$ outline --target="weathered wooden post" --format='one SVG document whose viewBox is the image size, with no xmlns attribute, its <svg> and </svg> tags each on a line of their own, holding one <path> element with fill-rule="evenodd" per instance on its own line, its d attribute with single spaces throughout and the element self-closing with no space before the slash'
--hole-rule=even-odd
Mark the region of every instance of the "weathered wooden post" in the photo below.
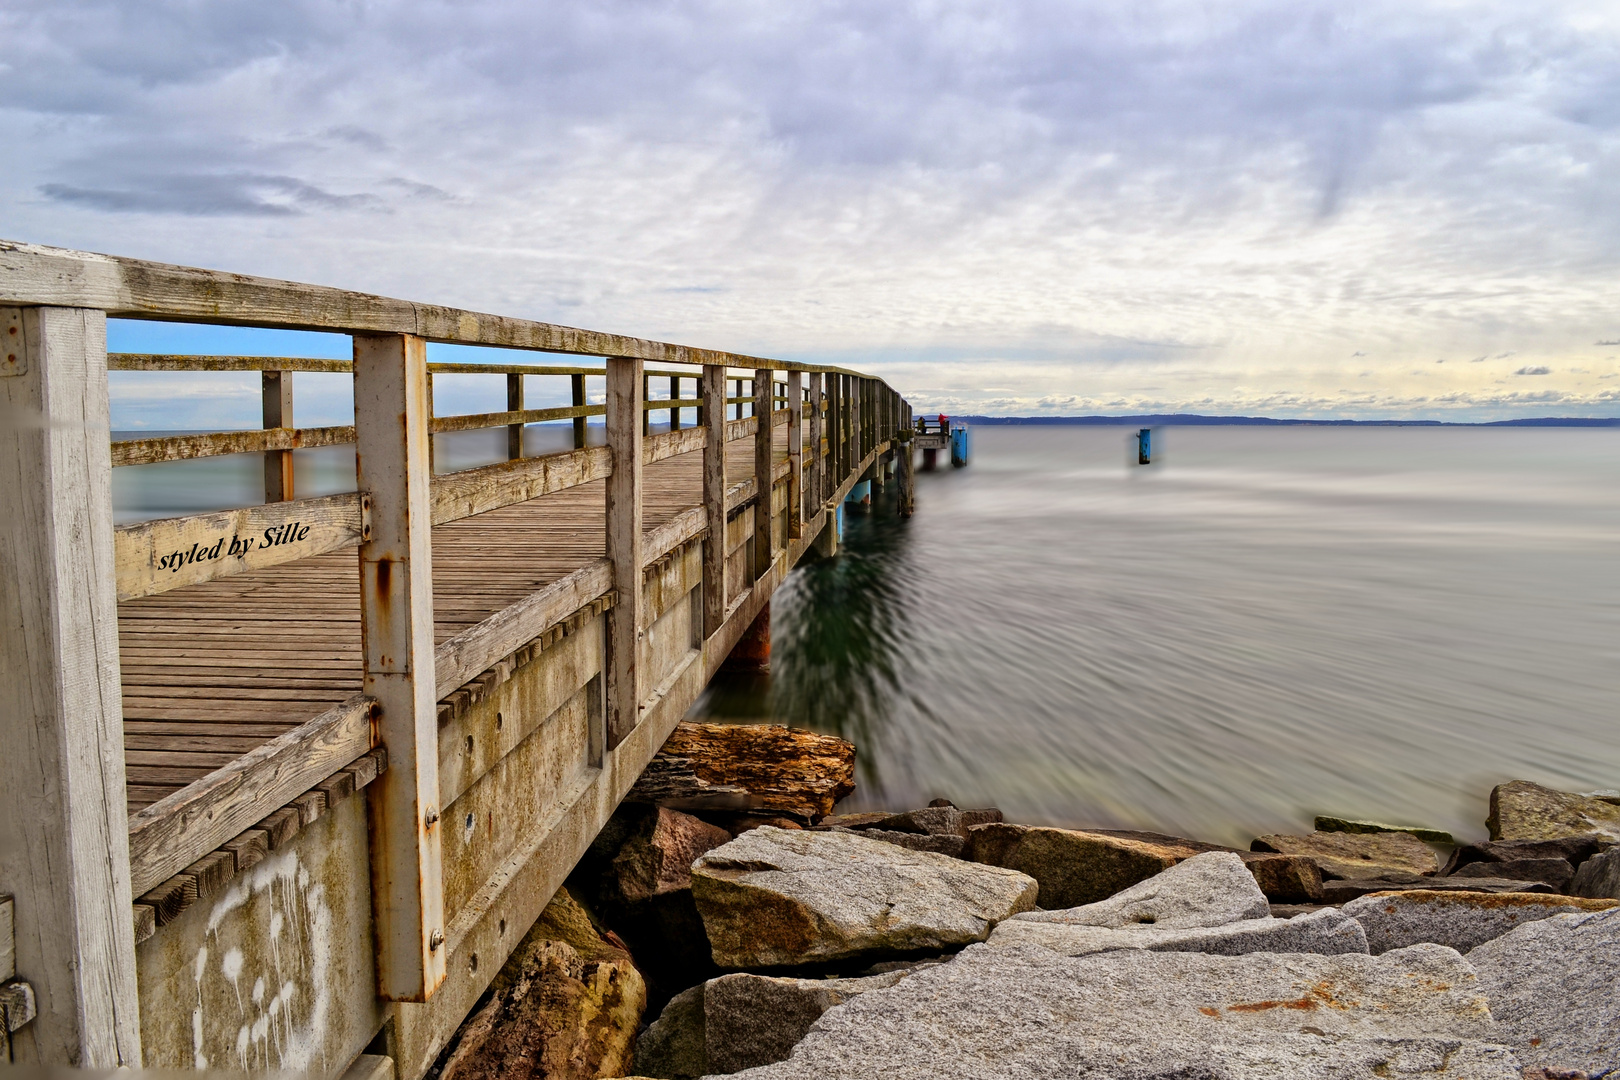
<svg viewBox="0 0 1620 1080">
<path fill-rule="evenodd" d="M 680 410 L 678 406 L 669 409 L 669 430 L 673 431 L 680 430 L 681 426 Z M 679 399 L 681 378 L 672 375 L 669 379 L 669 399 L 675 401 Z"/>
<path fill-rule="evenodd" d="M 825 497 L 823 482 L 825 471 L 822 454 L 823 428 L 823 376 L 821 372 L 810 372 L 808 377 L 810 461 L 809 474 L 806 480 L 806 487 L 812 507 L 818 507 Z"/>
<path fill-rule="evenodd" d="M 786 389 L 787 409 L 789 413 L 788 426 L 788 452 L 790 467 L 788 498 L 788 538 L 794 539 L 802 538 L 803 512 L 803 395 L 802 384 L 803 372 L 795 369 L 787 372 Z"/>
<path fill-rule="evenodd" d="M 389 769 L 367 789 L 371 825 L 372 897 L 376 929 L 379 996 L 396 1001 L 425 1001 L 446 977 L 431 556 L 430 413 L 425 340 L 401 333 L 353 335 L 357 483 L 371 498 L 371 534 L 360 546 L 361 619 L 364 691 L 379 701 L 378 735 L 389 756 Z"/>
<path fill-rule="evenodd" d="M 757 580 L 768 573 L 775 560 L 775 539 L 772 519 L 773 457 L 772 375 L 771 369 L 757 369 L 753 384 L 753 392 L 757 423 L 755 434 L 755 462 L 756 496 L 754 523 L 754 562 L 752 578 Z"/>
<path fill-rule="evenodd" d="M 261 371 L 263 429 L 294 428 L 292 371 Z M 287 501 L 294 498 L 294 475 L 293 450 L 271 450 L 264 453 L 264 475 L 265 503 Z"/>
<path fill-rule="evenodd" d="M 612 563 L 615 600 L 607 615 L 607 648 L 605 660 L 606 746 L 610 751 L 624 741 L 639 723 L 642 590 L 642 457 L 645 378 L 641 359 L 609 356 L 607 366 L 606 426 L 613 462 L 606 486 L 606 552 Z"/>
<path fill-rule="evenodd" d="M 641 415 L 641 427 L 643 436 L 650 434 L 651 430 L 651 411 L 645 408 L 645 404 L 650 400 L 650 376 L 643 374 L 641 381 L 641 396 L 643 407 Z"/>
<path fill-rule="evenodd" d="M 12 1034 L 12 1056 L 17 1063 L 108 1069 L 141 1064 L 128 840 L 114 558 L 104 313 L 93 309 L 0 307 L 0 537 L 0 745 L 0 893 L 13 895 L 15 974 L 35 990 L 37 1018 Z"/>
<path fill-rule="evenodd" d="M 519 374 L 508 374 L 506 378 L 507 392 L 507 411 L 521 411 L 524 407 L 524 395 L 523 376 Z M 523 457 L 523 437 L 524 425 L 520 422 L 507 426 L 507 460 L 516 460 Z"/>
<path fill-rule="evenodd" d="M 585 379 L 584 374 L 574 374 L 570 376 L 572 404 L 576 408 L 580 408 L 586 405 Z M 586 425 L 588 419 L 582 415 L 573 417 L 573 436 L 575 449 L 580 449 L 586 447 L 587 437 Z"/>
<path fill-rule="evenodd" d="M 707 529 L 703 553 L 704 638 L 712 637 L 724 624 L 728 601 L 726 593 L 726 458 L 725 435 L 726 422 L 724 401 L 726 388 L 725 369 L 723 365 L 704 365 L 700 398 L 705 402 L 700 412 L 705 432 L 703 452 L 703 496 Z"/>
<path fill-rule="evenodd" d="M 900 517 L 909 517 L 913 515 L 915 506 L 915 474 L 911 432 L 903 429 L 897 433 L 896 451 L 897 455 L 897 511 Z"/>
</svg>

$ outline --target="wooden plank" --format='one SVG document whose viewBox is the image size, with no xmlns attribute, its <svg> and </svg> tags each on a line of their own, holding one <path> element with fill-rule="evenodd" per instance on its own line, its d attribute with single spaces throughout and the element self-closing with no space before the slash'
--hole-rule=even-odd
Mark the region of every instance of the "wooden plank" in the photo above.
<svg viewBox="0 0 1620 1080">
<path fill-rule="evenodd" d="M 433 524 L 441 524 L 527 501 L 606 477 L 611 469 L 612 455 L 605 446 L 499 463 L 434 477 L 431 488 Z"/>
<path fill-rule="evenodd" d="M 137 944 L 151 937 L 157 929 L 156 910 L 152 905 L 143 903 L 134 903 L 132 907 L 132 916 L 134 940 Z"/>
<path fill-rule="evenodd" d="M 758 490 L 763 495 L 755 501 L 754 542 L 754 559 L 750 578 L 757 579 L 764 576 L 775 562 L 775 536 L 771 524 L 772 512 L 769 494 L 772 486 L 773 468 L 773 428 L 769 405 L 771 398 L 772 372 L 766 368 L 755 372 L 755 396 L 767 406 L 762 421 L 754 432 L 754 474 Z"/>
<path fill-rule="evenodd" d="M 787 401 L 787 450 L 790 469 L 788 495 L 788 539 L 793 540 L 801 539 L 804 516 L 802 466 L 803 444 L 803 406 L 802 371 L 790 370 L 787 375 L 786 387 Z"/>
<path fill-rule="evenodd" d="M 0 899 L 0 982 L 7 981 L 15 977 L 14 902 L 10 895 L 2 895 Z"/>
<path fill-rule="evenodd" d="M 242 453 L 313 448 L 354 442 L 354 429 L 351 425 L 319 428 L 258 430 L 212 433 L 116 441 L 111 443 L 111 464 L 116 467 Z"/>
<path fill-rule="evenodd" d="M 187 867 L 183 873 L 196 879 L 197 899 L 205 899 L 215 893 L 227 883 L 238 872 L 234 852 L 222 849 L 211 852 Z"/>
<path fill-rule="evenodd" d="M 109 353 L 107 369 L 119 371 L 266 371 L 352 373 L 352 360 L 282 357 L 115 353 Z"/>
<path fill-rule="evenodd" d="M 104 314 L 49 307 L 0 311 L 1 356 L 16 356 L 0 372 L 0 560 L 6 583 L 0 591 L 0 765 L 0 880 L 12 894 L 16 924 L 15 967 L 38 991 L 41 1012 L 11 1044 L 17 1062 L 107 1069 L 141 1064 L 130 885 L 117 631 Z"/>
<path fill-rule="evenodd" d="M 717 364 L 703 368 L 702 395 L 707 403 L 701 414 L 701 428 L 705 433 L 702 494 L 707 532 L 703 567 L 704 639 L 712 637 L 724 623 L 727 606 L 725 565 L 726 559 L 726 422 L 724 405 L 717 404 L 724 398 L 725 369 Z"/>
<path fill-rule="evenodd" d="M 607 438 L 613 457 L 613 470 L 606 483 L 606 544 L 616 602 L 607 615 L 606 650 L 604 661 L 605 705 L 605 746 L 610 752 L 628 737 L 639 721 L 642 584 L 642 483 L 643 479 L 642 424 L 643 363 L 638 358 L 610 357 L 607 363 Z"/>
<path fill-rule="evenodd" d="M 293 387 L 292 372 L 275 371 L 261 371 L 263 427 L 267 429 L 293 428 Z M 266 452 L 264 458 L 264 481 L 265 499 L 266 503 L 292 500 L 295 496 L 293 453 L 289 450 L 272 450 Z"/>
<path fill-rule="evenodd" d="M 223 845 L 221 849 L 230 852 L 235 860 L 237 872 L 242 873 L 250 869 L 268 856 L 270 849 L 270 837 L 267 830 L 260 828 L 253 828 L 245 831 Z"/>
<path fill-rule="evenodd" d="M 162 926 L 171 922 L 198 899 L 196 878 L 184 873 L 172 876 L 141 895 L 140 902 L 154 908 L 156 925 Z"/>
<path fill-rule="evenodd" d="M 643 464 L 650 464 L 683 454 L 699 450 L 706 444 L 703 429 L 694 427 L 666 432 L 644 438 L 643 455 Z"/>
<path fill-rule="evenodd" d="M 280 850 L 286 847 L 302 828 L 302 818 L 295 807 L 282 807 L 268 816 L 257 825 L 259 829 L 265 832 L 271 850 Z"/>
<path fill-rule="evenodd" d="M 364 690 L 379 702 L 378 739 L 387 748 L 392 768 L 372 786 L 372 882 L 379 997 L 402 1001 L 425 1001 L 446 976 L 438 771 L 431 544 L 432 511 L 428 454 L 430 410 L 424 340 L 411 335 L 355 335 L 354 340 L 358 485 L 373 497 L 373 529 L 360 554 Z"/>
<path fill-rule="evenodd" d="M 491 666 L 613 589 L 614 577 L 609 559 L 599 559 L 490 616 L 439 645 L 435 652 L 436 700 L 443 698 Z"/>
<path fill-rule="evenodd" d="M 578 407 L 569 406 L 543 409 L 513 410 L 479 414 L 464 414 L 434 417 L 431 422 L 431 431 L 436 434 L 441 433 L 543 422 L 602 414 L 604 407 L 587 405 Z"/>
<path fill-rule="evenodd" d="M 273 503 L 223 512 L 157 520 L 121 527 L 115 531 L 115 561 L 119 601 L 148 596 L 218 578 L 294 561 L 361 543 L 369 527 L 370 500 L 368 495 L 344 494 L 312 499 Z"/>
<path fill-rule="evenodd" d="M 267 742 L 180 791 L 141 810 L 129 820 L 130 877 L 138 895 L 260 821 L 302 792 L 369 751 L 374 744 L 372 729 L 372 699 L 357 694 L 306 723 Z"/>
</svg>

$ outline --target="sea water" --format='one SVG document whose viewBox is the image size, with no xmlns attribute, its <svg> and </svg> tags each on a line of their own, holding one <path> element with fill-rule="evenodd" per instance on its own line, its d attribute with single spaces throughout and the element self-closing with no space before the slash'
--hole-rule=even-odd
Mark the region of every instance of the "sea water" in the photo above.
<svg viewBox="0 0 1620 1080">
<path fill-rule="evenodd" d="M 846 736 L 858 745 L 858 789 L 844 808 L 913 807 L 941 795 L 963 806 L 999 805 L 1011 820 L 1072 826 L 1148 828 L 1245 845 L 1258 832 L 1308 830 L 1316 813 L 1428 825 L 1482 839 L 1490 787 L 1518 777 L 1573 791 L 1620 785 L 1620 429 L 1220 427 L 1156 430 L 1154 465 L 1136 465 L 1134 428 L 977 427 L 971 467 L 919 473 L 915 517 L 902 521 L 881 497 L 869 518 L 850 514 L 842 554 L 795 571 L 773 601 L 771 673 L 762 679 L 722 676 L 692 711 L 693 718 L 772 720 Z"/>
</svg>

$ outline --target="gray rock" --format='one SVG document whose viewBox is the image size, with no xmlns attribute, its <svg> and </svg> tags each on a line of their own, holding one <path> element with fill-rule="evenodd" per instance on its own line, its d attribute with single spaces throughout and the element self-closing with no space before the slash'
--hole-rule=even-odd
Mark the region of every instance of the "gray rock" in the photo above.
<svg viewBox="0 0 1620 1080">
<path fill-rule="evenodd" d="M 1122 949 L 1139 949 L 1149 951 L 1194 952 L 1233 956 L 1258 952 L 1335 954 L 1368 952 L 1367 938 L 1359 922 L 1336 909 L 1328 908 L 1291 919 L 1254 918 L 1219 926 L 1170 929 L 1141 925 L 1114 929 L 1092 926 L 1030 922 L 1014 919 L 1002 923 L 992 932 L 988 945 L 1034 944 L 1070 957 Z"/>
<path fill-rule="evenodd" d="M 1593 898 L 1609 898 L 1620 899 L 1620 848 L 1614 848 L 1590 858 L 1580 866 L 1570 884 L 1569 891 L 1571 895 Z"/>
<path fill-rule="evenodd" d="M 963 812 L 953 806 L 939 806 L 915 810 L 891 816 L 867 827 L 871 829 L 908 833 L 932 835 L 965 836 L 966 828 L 963 823 Z"/>
<path fill-rule="evenodd" d="M 1426 842 L 1453 845 L 1456 841 L 1451 833 L 1427 827 L 1389 824 L 1378 822 L 1319 815 L 1314 818 L 1314 827 L 1317 832 L 1376 833 L 1406 832 Z"/>
<path fill-rule="evenodd" d="M 1539 840 L 1513 840 L 1491 841 L 1464 845 L 1454 850 L 1446 866 L 1441 872 L 1443 876 L 1455 873 L 1460 867 L 1477 862 L 1508 862 L 1527 859 L 1562 859 L 1577 867 L 1592 855 L 1613 845 L 1614 841 L 1593 833 Z"/>
<path fill-rule="evenodd" d="M 1620 840 L 1620 807 L 1604 799 L 1558 791 L 1527 781 L 1514 781 L 1494 788 L 1490 798 L 1490 815 L 1486 822 L 1492 840 L 1552 839 L 1596 833 L 1611 841 Z"/>
<path fill-rule="evenodd" d="M 633 1074 L 665 1080 L 693 1080 L 710 1072 L 706 1046 L 704 998 L 706 985 L 701 983 L 672 997 L 658 1018 L 641 1033 L 636 1043 L 633 1061 Z"/>
<path fill-rule="evenodd" d="M 865 837 L 890 843 L 913 850 L 929 851 L 957 858 L 961 857 L 967 843 L 963 836 L 951 834 L 934 834 L 893 831 L 875 828 L 862 830 L 859 834 Z"/>
<path fill-rule="evenodd" d="M 909 966 L 869 977 L 817 979 L 780 978 L 738 973 L 711 980 L 678 994 L 638 1039 L 634 1061 L 635 1074 L 665 1080 L 687 1080 L 708 1074 L 726 1074 L 786 1059 L 811 1026 L 825 1011 L 863 992 L 893 985 L 917 969 Z"/>
<path fill-rule="evenodd" d="M 1581 1070 L 1593 1074 L 1620 1067 L 1620 980 L 1615 977 L 1620 953 L 1620 908 L 1600 912 L 1560 915 L 1526 924 L 1473 950 L 1470 957 L 1504 1042 L 1512 1045 L 1524 1065 L 1552 1070 Z"/>
<path fill-rule="evenodd" d="M 1308 857 L 1316 862 L 1325 877 L 1351 879 L 1386 877 L 1393 873 L 1434 874 L 1440 867 L 1433 851 L 1419 839 L 1406 832 L 1367 833 L 1316 832 L 1302 835 L 1268 835 L 1257 838 L 1251 845 L 1252 850 Z"/>
<path fill-rule="evenodd" d="M 1244 919 L 1269 917 L 1269 902 L 1238 854 L 1227 852 L 1209 852 L 1193 856 L 1100 902 L 1071 908 L 1025 913 L 1014 917 L 1021 921 L 1115 928 L 1150 924 L 1163 930 L 1218 926 Z"/>
<path fill-rule="evenodd" d="M 707 983 L 704 996 L 706 1045 L 710 1073 L 726 1074 L 787 1059 L 804 1035 L 824 1013 L 862 993 L 894 985 L 911 973 L 908 969 L 863 978 L 821 979 L 778 978 L 741 973 L 724 976 Z"/>
<path fill-rule="evenodd" d="M 1544 883 L 1500 878 L 1474 877 L 1455 877 L 1445 878 L 1390 874 L 1382 879 L 1346 880 L 1335 879 L 1323 882 L 1322 897 L 1324 902 L 1342 907 L 1357 898 L 1374 893 L 1409 890 L 1437 891 L 1467 893 L 1514 893 L 1529 892 L 1550 894 L 1554 891 Z"/>
<path fill-rule="evenodd" d="M 1168 843 L 1156 843 L 1098 833 L 1000 823 L 970 826 L 967 858 L 975 862 L 1013 869 L 1034 877 L 1040 885 L 1039 903 L 1046 908 L 1065 908 L 1101 901 L 1198 853 L 1195 849 Z"/>
<path fill-rule="evenodd" d="M 1377 957 L 1256 954 L 1236 957 L 1127 951 L 1072 958 L 1033 946 L 992 947 L 971 946 L 951 962 L 860 997 L 822 1016 L 787 1061 L 739 1074 L 749 1080 L 1000 1080 L 1103 1080 L 1359 1080 L 1411 1074 L 1479 1080 L 1518 1080 L 1519 1068 L 1510 1051 L 1494 1043 L 1494 1026 L 1469 965 L 1452 950 L 1426 945 Z"/>
<path fill-rule="evenodd" d="M 1458 879 L 1477 878 L 1498 878 L 1512 880 L 1540 882 L 1558 893 L 1566 893 L 1575 871 L 1569 862 L 1561 858 L 1539 858 L 1510 860 L 1495 862 L 1478 862 L 1466 864 L 1458 868 L 1451 876 Z"/>
<path fill-rule="evenodd" d="M 865 957 L 874 959 L 926 952 L 940 952 L 985 939 L 998 921 L 1034 906 L 1038 886 L 1032 878 L 1014 871 L 969 863 L 931 852 L 913 851 L 856 834 L 759 828 L 703 855 L 692 867 L 693 893 L 717 965 L 733 968 L 781 967 Z"/>
<path fill-rule="evenodd" d="M 1424 942 L 1448 946 L 1463 954 L 1524 924 L 1568 912 L 1599 910 L 1598 902 L 1570 897 L 1521 893 L 1492 894 L 1425 890 L 1409 890 L 1364 896 L 1345 905 L 1344 913 L 1358 920 L 1365 929 L 1370 951 L 1375 955 Z"/>
</svg>

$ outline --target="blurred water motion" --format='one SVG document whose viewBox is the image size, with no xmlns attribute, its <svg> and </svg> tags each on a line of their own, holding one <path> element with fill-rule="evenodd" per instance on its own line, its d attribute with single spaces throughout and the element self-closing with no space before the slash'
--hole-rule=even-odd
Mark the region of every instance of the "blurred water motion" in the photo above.
<svg viewBox="0 0 1620 1080">
<path fill-rule="evenodd" d="M 916 518 L 901 522 L 881 502 L 872 518 L 851 517 L 843 555 L 797 571 L 773 602 L 772 674 L 751 680 L 722 676 L 692 711 L 693 717 L 776 721 L 841 734 L 859 745 L 860 787 L 846 807 L 913 807 L 942 794 L 963 805 L 1000 805 L 1013 820 L 1054 824 L 1152 828 L 1245 845 L 1257 832 L 1308 829 L 1316 812 L 1427 824 L 1479 839 L 1492 784 L 1521 777 L 1572 790 L 1620 787 L 1620 657 L 1620 431 L 1600 429 L 1188 428 L 1155 431 L 1155 465 L 1135 467 L 1135 429 L 978 427 L 972 467 L 920 475 Z"/>
</svg>

